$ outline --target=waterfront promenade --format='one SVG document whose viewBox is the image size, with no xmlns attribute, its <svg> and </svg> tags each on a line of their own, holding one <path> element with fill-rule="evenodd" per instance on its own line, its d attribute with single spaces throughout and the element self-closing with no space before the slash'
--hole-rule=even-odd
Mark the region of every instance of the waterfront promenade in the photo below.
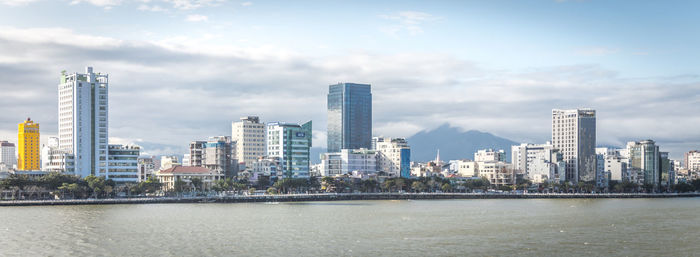
<svg viewBox="0 0 700 257">
<path fill-rule="evenodd" d="M 689 197 L 699 197 L 700 193 L 605 193 L 597 194 L 575 193 L 522 193 L 518 194 L 512 193 L 324 193 L 322 194 L 289 194 L 267 195 L 241 195 L 219 196 L 181 197 L 162 197 L 128 198 L 88 199 L 58 200 L 28 200 L 0 201 L 0 206 L 26 206 L 49 205 L 81 205 L 104 204 L 149 204 L 180 203 L 239 203 L 262 202 L 294 202 L 317 201 L 338 201 L 361 200 L 438 200 L 461 199 L 565 199 L 628 198 L 666 198 Z"/>
</svg>

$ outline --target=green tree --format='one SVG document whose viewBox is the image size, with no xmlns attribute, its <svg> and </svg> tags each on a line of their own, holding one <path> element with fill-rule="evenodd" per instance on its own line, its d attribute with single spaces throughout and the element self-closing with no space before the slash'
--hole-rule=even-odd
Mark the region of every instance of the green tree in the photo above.
<svg viewBox="0 0 700 257">
<path fill-rule="evenodd" d="M 443 185 L 442 183 L 441 190 L 444 192 L 452 192 L 453 189 L 450 183 L 444 183 Z"/>
<path fill-rule="evenodd" d="M 278 193 L 277 189 L 274 187 L 270 187 L 267 189 L 267 193 L 273 195 Z"/>
<path fill-rule="evenodd" d="M 195 191 L 199 191 L 203 190 L 203 183 L 201 179 L 199 178 L 192 178 L 191 181 L 191 185 L 194 190 Z"/>
<path fill-rule="evenodd" d="M 182 180 L 178 177 L 177 177 L 175 181 L 173 186 L 173 190 L 178 193 L 181 193 L 185 191 L 187 184 L 187 183 Z"/>
</svg>

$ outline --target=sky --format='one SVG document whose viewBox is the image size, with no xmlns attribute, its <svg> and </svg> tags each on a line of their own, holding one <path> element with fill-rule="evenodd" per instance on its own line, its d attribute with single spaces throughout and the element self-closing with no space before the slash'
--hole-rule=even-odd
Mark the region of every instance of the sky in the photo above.
<svg viewBox="0 0 700 257">
<path fill-rule="evenodd" d="M 109 115 L 110 142 L 146 145 L 145 154 L 182 154 L 190 141 L 231 134 L 231 122 L 248 115 L 258 115 L 262 120 L 304 123 L 313 119 L 314 147 L 326 147 L 326 97 L 328 85 L 340 82 L 368 83 L 372 85 L 374 135 L 404 137 L 448 123 L 464 130 L 480 130 L 520 142 L 543 143 L 551 138 L 551 110 L 555 108 L 592 108 L 597 110 L 597 145 L 623 146 L 629 140 L 653 139 L 674 158 L 680 158 L 683 152 L 700 147 L 700 14 L 699 1 L 599 1 L 595 0 L 465 1 L 282 1 L 169 0 L 0 0 L 0 140 L 17 141 L 17 124 L 29 117 L 41 124 L 42 140 L 57 134 L 57 87 L 61 71 L 84 72 L 86 65 L 110 76 Z"/>
</svg>

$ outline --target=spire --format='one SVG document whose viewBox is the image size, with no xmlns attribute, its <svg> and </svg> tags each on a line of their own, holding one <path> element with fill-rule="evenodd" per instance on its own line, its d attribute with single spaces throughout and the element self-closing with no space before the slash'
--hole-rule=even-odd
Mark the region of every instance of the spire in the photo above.
<svg viewBox="0 0 700 257">
<path fill-rule="evenodd" d="M 440 151 L 441 150 L 437 149 L 437 153 L 436 160 L 435 159 L 436 164 L 439 164 L 440 162 Z"/>
</svg>

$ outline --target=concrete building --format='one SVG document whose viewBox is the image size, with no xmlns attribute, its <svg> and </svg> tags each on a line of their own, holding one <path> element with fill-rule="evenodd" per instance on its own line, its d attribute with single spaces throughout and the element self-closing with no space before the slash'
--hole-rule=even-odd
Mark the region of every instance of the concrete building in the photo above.
<svg viewBox="0 0 700 257">
<path fill-rule="evenodd" d="M 656 187 L 660 186 L 661 171 L 659 147 L 655 143 L 653 140 L 644 140 L 637 142 L 628 142 L 626 149 L 629 164 L 628 165 L 628 169 L 639 172 L 641 172 L 642 176 L 637 182 L 641 184 L 648 184 L 653 185 Z"/>
<path fill-rule="evenodd" d="M 238 170 L 237 160 L 234 157 L 233 149 L 234 146 L 229 136 L 217 136 L 215 137 L 210 137 L 205 144 L 203 151 L 204 153 L 202 162 L 203 166 L 212 171 L 218 172 L 228 177 L 235 177 Z"/>
<path fill-rule="evenodd" d="M 523 174 L 534 183 L 542 183 L 546 181 L 553 182 L 561 182 L 565 180 L 565 168 L 566 164 L 563 160 L 563 156 L 559 150 L 554 148 L 555 147 L 549 142 L 545 144 L 524 144 L 512 146 L 511 151 L 511 155 L 512 167 L 514 171 L 519 174 Z"/>
<path fill-rule="evenodd" d="M 509 185 L 513 185 L 515 182 L 515 177 L 514 173 L 510 164 L 504 162 L 498 161 L 489 161 L 485 162 L 477 162 L 478 176 L 488 179 L 491 184 L 496 186 Z"/>
<path fill-rule="evenodd" d="M 158 171 L 154 174 L 162 184 L 165 191 L 170 191 L 174 190 L 175 181 L 180 180 L 186 183 L 188 188 L 192 188 L 192 179 L 197 178 L 202 182 L 200 190 L 206 191 L 211 189 L 216 182 L 216 181 L 224 178 L 224 174 L 201 167 L 195 167 L 175 166 L 168 169 Z"/>
<path fill-rule="evenodd" d="M 329 153 L 325 153 L 321 155 L 321 176 L 331 176 L 351 174 L 352 172 L 357 171 L 364 174 L 373 174 L 377 173 L 379 153 L 375 150 L 361 149 L 342 149 L 341 152 Z"/>
<path fill-rule="evenodd" d="M 64 150 L 69 154 L 73 154 L 75 161 L 75 174 L 81 177 L 90 175 L 103 176 L 107 174 L 108 136 L 108 74 L 94 73 L 92 67 L 87 67 L 84 74 L 77 73 L 67 74 L 63 72 L 58 87 L 59 97 L 58 101 L 59 105 L 58 114 L 59 149 Z"/>
<path fill-rule="evenodd" d="M 204 167 L 203 166 L 204 154 L 204 150 L 208 141 L 192 141 L 189 145 L 189 153 L 183 157 L 182 166 Z"/>
<path fill-rule="evenodd" d="M 478 171 L 477 164 L 475 161 L 467 160 L 458 160 L 457 163 L 456 167 L 457 173 L 460 177 L 477 177 L 478 175 Z"/>
<path fill-rule="evenodd" d="M 33 122 L 29 117 L 24 122 L 18 124 L 17 170 L 29 171 L 41 169 L 40 146 L 40 135 L 39 124 Z"/>
<path fill-rule="evenodd" d="M 594 183 L 596 180 L 596 168 L 597 170 L 595 149 L 596 145 L 596 114 L 595 110 L 589 109 L 576 109 L 568 110 L 552 109 L 552 143 L 555 148 L 560 150 L 563 155 L 563 159 L 566 163 L 565 173 L 568 181 L 576 183 L 580 181 Z"/>
<path fill-rule="evenodd" d="M 140 173 L 138 167 L 138 158 L 140 154 L 140 146 L 128 145 L 110 144 L 108 147 L 108 167 L 107 178 L 113 180 L 118 183 L 135 183 L 139 182 Z"/>
<path fill-rule="evenodd" d="M 393 177 L 402 177 L 407 178 L 411 176 L 410 148 L 406 140 L 402 138 L 374 137 L 372 140 L 372 144 L 379 153 L 378 160 L 378 172 L 383 172 L 386 176 Z"/>
<path fill-rule="evenodd" d="M 232 123 L 232 135 L 231 139 L 235 144 L 235 153 L 234 158 L 246 165 L 249 165 L 266 155 L 266 125 L 260 122 L 259 117 L 255 116 L 240 117 L 240 121 Z"/>
<path fill-rule="evenodd" d="M 1 163 L 9 169 L 14 167 L 16 164 L 17 159 L 16 158 L 16 151 L 15 144 L 11 143 L 7 141 L 0 141 L 0 163 Z"/>
<path fill-rule="evenodd" d="M 75 164 L 74 156 L 65 150 L 58 148 L 58 144 L 59 140 L 57 137 L 49 137 L 47 144 L 42 146 L 41 155 L 42 162 L 41 169 L 45 171 L 59 172 L 63 172 L 73 174 L 74 172 L 74 162 Z"/>
<path fill-rule="evenodd" d="M 684 168 L 692 172 L 700 172 L 700 151 L 696 150 L 692 150 L 684 154 L 684 158 L 683 162 L 684 164 Z"/>
<path fill-rule="evenodd" d="M 139 176 L 138 182 L 146 181 L 153 174 L 158 170 L 159 166 L 160 165 L 156 165 L 156 159 L 155 155 L 150 157 L 138 157 L 137 162 L 137 164 Z"/>
<path fill-rule="evenodd" d="M 627 151 L 621 151 L 617 149 L 603 147 L 601 148 L 596 148 L 596 152 L 598 159 L 598 173 L 607 175 L 608 182 L 611 181 L 615 181 L 619 182 L 626 181 L 631 181 L 632 178 L 627 169 L 628 159 L 620 153 L 624 153 Z"/>
<path fill-rule="evenodd" d="M 327 148 L 328 152 L 340 152 L 341 149 L 358 149 L 363 148 L 367 149 L 371 148 L 372 132 L 372 102 L 371 85 L 367 84 L 343 83 L 330 85 L 327 99 L 328 121 L 327 139 L 328 141 Z"/>
<path fill-rule="evenodd" d="M 290 123 L 273 122 L 267 124 L 267 131 L 268 135 L 267 142 L 267 156 L 273 158 L 275 157 L 280 159 L 280 167 L 284 177 L 289 178 L 305 178 L 309 177 L 310 165 L 310 150 L 312 143 L 312 122 L 310 121 L 301 125 Z"/>
<path fill-rule="evenodd" d="M 168 169 L 177 166 L 181 166 L 181 164 L 178 156 L 170 155 L 172 156 L 161 156 L 160 161 L 160 170 L 163 170 Z"/>
<path fill-rule="evenodd" d="M 483 150 L 478 150 L 474 155 L 474 161 L 479 162 L 488 162 L 493 161 L 498 162 L 498 161 L 502 162 L 506 162 L 506 152 L 503 150 L 485 149 L 481 149 Z"/>
</svg>

